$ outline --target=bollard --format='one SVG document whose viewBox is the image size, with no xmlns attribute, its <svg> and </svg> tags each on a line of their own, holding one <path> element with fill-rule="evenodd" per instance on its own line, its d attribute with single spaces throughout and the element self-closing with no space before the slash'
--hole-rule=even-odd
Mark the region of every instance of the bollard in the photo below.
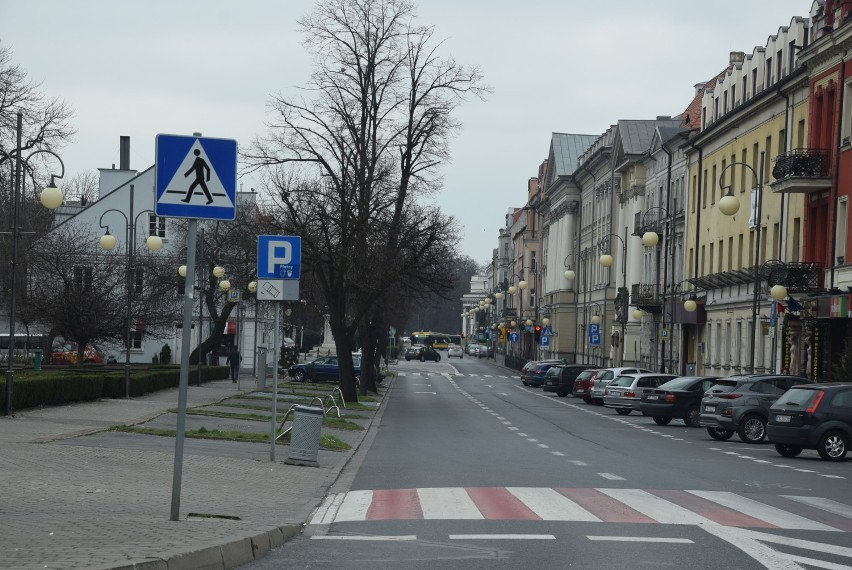
<svg viewBox="0 0 852 570">
<path fill-rule="evenodd" d="M 289 457 L 283 463 L 295 465 L 319 467 L 317 460 L 323 415 L 323 409 L 319 407 L 303 406 L 296 406 L 291 434 Z"/>
<path fill-rule="evenodd" d="M 39 347 L 34 350 L 33 369 L 38 371 L 42 369 L 42 351 Z"/>
</svg>

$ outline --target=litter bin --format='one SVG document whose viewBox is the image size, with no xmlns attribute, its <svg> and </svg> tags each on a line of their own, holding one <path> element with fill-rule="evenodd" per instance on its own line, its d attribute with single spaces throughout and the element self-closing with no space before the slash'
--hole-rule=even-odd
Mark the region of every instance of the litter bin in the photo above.
<svg viewBox="0 0 852 570">
<path fill-rule="evenodd" d="M 261 390 L 266 388 L 267 362 L 267 347 L 257 347 L 256 364 L 256 377 L 257 381 L 256 385 L 256 389 Z"/>
<path fill-rule="evenodd" d="M 42 370 L 42 350 L 39 348 L 34 349 L 33 370 Z"/>
<path fill-rule="evenodd" d="M 289 457 L 283 462 L 293 465 L 320 467 L 317 461 L 323 415 L 323 409 L 319 407 L 305 406 L 296 406 L 291 434 Z"/>
</svg>

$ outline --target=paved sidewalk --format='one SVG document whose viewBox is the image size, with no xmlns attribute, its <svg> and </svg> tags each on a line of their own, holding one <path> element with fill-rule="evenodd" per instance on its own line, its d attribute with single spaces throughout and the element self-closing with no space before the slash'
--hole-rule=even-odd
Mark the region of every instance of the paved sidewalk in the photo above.
<svg viewBox="0 0 852 570">
<path fill-rule="evenodd" d="M 175 439 L 101 431 L 118 424 L 139 424 L 158 417 L 177 407 L 177 388 L 130 400 L 110 400 L 17 412 L 13 417 L 0 417 L 0 568 L 133 568 L 148 569 L 231 568 L 261 556 L 297 534 L 364 439 L 377 414 L 372 413 L 366 430 L 353 433 L 347 440 L 353 447 L 347 452 L 319 452 L 319 468 L 285 465 L 289 446 L 277 445 L 275 462 L 270 462 L 270 444 L 185 439 L 179 522 L 170 521 Z M 188 387 L 188 408 L 212 404 L 255 388 L 254 378 L 242 377 L 240 390 L 229 380 Z M 288 406 L 279 404 L 279 422 Z M 187 516 L 191 513 L 214 515 L 218 518 Z"/>
</svg>

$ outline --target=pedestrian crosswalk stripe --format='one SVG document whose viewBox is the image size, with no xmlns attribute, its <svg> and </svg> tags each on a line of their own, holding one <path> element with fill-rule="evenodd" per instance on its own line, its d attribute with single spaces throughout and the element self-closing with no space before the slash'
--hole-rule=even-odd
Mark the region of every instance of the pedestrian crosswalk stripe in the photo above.
<svg viewBox="0 0 852 570">
<path fill-rule="evenodd" d="M 677 490 L 546 488 L 522 487 L 450 487 L 382 490 L 357 490 L 346 493 L 329 495 L 310 520 L 310 524 L 330 524 L 334 522 L 381 520 L 528 520 L 647 523 L 830 531 L 852 531 L 852 506 L 836 501 L 819 497 L 797 496 L 770 496 L 765 503 L 759 496 L 747 496 L 725 491 Z M 768 503 L 779 504 L 779 500 L 786 500 L 783 509 Z"/>
</svg>

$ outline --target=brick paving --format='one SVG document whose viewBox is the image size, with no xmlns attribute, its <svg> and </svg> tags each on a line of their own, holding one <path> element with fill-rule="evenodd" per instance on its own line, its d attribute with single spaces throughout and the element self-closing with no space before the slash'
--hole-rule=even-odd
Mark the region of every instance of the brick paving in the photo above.
<svg viewBox="0 0 852 570">
<path fill-rule="evenodd" d="M 319 451 L 319 468 L 284 465 L 289 447 L 277 445 L 275 463 L 269 461 L 269 444 L 185 439 L 179 521 L 170 521 L 175 438 L 103 431 L 118 424 L 174 425 L 177 389 L 128 400 L 113 400 L 21 411 L 0 421 L 0 567 L 13 569 L 100 568 L 178 569 L 185 568 L 231 568 L 259 557 L 299 532 L 368 432 L 347 432 L 322 428 L 354 446 L 347 452 Z M 238 394 L 236 385 L 227 380 L 188 388 L 188 407 L 212 405 Z M 270 432 L 270 422 L 250 422 L 212 417 L 208 423 L 248 431 Z M 371 426 L 375 412 L 356 411 L 366 428 Z M 252 378 L 242 378 L 242 393 L 255 385 Z M 190 513 L 238 518 L 189 517 Z M 282 417 L 288 406 L 279 404 Z M 192 416 L 194 426 L 203 417 Z"/>
</svg>

